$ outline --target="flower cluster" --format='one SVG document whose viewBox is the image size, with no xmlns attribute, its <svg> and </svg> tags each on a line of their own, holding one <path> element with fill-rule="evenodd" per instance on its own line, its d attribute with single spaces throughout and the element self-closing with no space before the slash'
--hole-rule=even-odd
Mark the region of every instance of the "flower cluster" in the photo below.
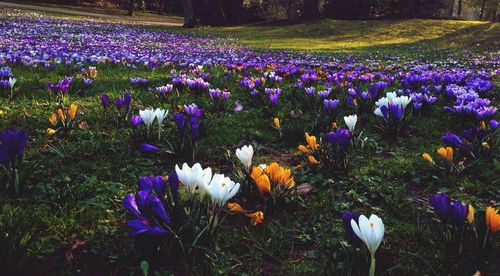
<svg viewBox="0 0 500 276">
<path fill-rule="evenodd" d="M 51 127 L 46 129 L 46 133 L 50 136 L 54 135 L 61 132 L 67 132 L 73 128 L 74 124 L 76 115 L 78 110 L 78 106 L 73 103 L 68 107 L 57 107 L 56 111 L 49 116 L 48 120 L 51 126 Z"/>
</svg>

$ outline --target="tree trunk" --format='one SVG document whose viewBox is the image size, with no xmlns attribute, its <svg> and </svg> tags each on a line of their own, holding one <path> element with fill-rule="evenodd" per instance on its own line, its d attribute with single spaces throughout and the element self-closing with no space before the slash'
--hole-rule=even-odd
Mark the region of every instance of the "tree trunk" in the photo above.
<svg viewBox="0 0 500 276">
<path fill-rule="evenodd" d="M 134 14 L 134 0 L 129 0 L 128 14 L 129 16 L 133 16 Z"/>
<path fill-rule="evenodd" d="M 486 1 L 487 0 L 482 0 L 481 8 L 480 13 L 479 20 L 481 21 L 483 18 L 484 12 Z"/>
<path fill-rule="evenodd" d="M 455 4 L 455 0 L 449 0 L 449 10 L 448 17 L 451 18 L 453 17 L 454 6 Z"/>
<path fill-rule="evenodd" d="M 192 0 L 182 0 L 183 4 L 184 22 L 184 27 L 192 27 L 194 24 L 194 17 L 193 4 Z"/>
<path fill-rule="evenodd" d="M 458 19 L 461 19 L 462 7 L 462 0 L 459 0 L 458 2 L 458 6 L 457 15 Z"/>
<path fill-rule="evenodd" d="M 303 17 L 306 19 L 313 19 L 318 18 L 319 14 L 319 0 L 304 0 L 303 7 Z"/>
</svg>

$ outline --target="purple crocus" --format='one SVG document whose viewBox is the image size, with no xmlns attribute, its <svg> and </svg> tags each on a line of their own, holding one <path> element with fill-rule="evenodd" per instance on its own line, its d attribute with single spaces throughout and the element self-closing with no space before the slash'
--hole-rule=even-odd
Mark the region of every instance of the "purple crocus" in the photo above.
<svg viewBox="0 0 500 276">
<path fill-rule="evenodd" d="M 131 125 L 133 128 L 137 128 L 139 126 L 143 123 L 142 118 L 138 115 L 132 115 L 130 119 L 131 123 Z"/>
<path fill-rule="evenodd" d="M 327 110 L 335 110 L 340 106 L 340 102 L 339 100 L 335 100 L 325 99 L 323 102 L 323 107 Z"/>
<path fill-rule="evenodd" d="M 168 175 L 168 184 L 170 188 L 172 195 L 173 195 L 174 199 L 178 199 L 179 180 L 178 176 L 176 172 L 173 172 Z"/>
<path fill-rule="evenodd" d="M 155 236 L 169 233 L 170 232 L 153 223 L 154 222 L 153 217 L 157 217 L 161 223 L 171 224 L 170 219 L 166 212 L 162 202 L 159 198 L 145 191 L 140 191 L 134 196 L 130 194 L 126 195 L 121 204 L 134 216 L 134 219 L 128 222 L 129 233 L 132 237 L 141 234 L 149 234 Z"/>
<path fill-rule="evenodd" d="M 468 214 L 469 210 L 469 204 L 465 204 L 465 205 L 460 202 L 454 202 L 450 207 L 450 215 L 451 221 L 454 225 L 459 226 L 460 226 L 466 223 L 466 218 Z"/>
<path fill-rule="evenodd" d="M 185 133 L 187 120 L 185 115 L 183 113 L 179 112 L 174 115 L 174 121 L 177 127 L 177 130 L 179 134 L 179 136 L 183 136 L 184 134 Z"/>
<path fill-rule="evenodd" d="M 145 143 L 139 145 L 139 150 L 144 153 L 153 152 L 159 152 L 160 150 L 159 148 L 153 145 Z"/>
<path fill-rule="evenodd" d="M 105 109 L 109 106 L 110 102 L 110 98 L 108 94 L 103 93 L 100 98 L 101 98 L 101 104 Z"/>
<path fill-rule="evenodd" d="M 435 212 L 444 224 L 445 223 L 446 223 L 450 215 L 451 211 L 450 205 L 451 201 L 449 197 L 444 193 L 438 193 L 430 197 L 429 202 L 433 208 Z"/>
<path fill-rule="evenodd" d="M 447 133 L 441 137 L 441 141 L 447 145 L 455 148 L 459 148 L 463 146 L 464 146 L 464 142 L 456 135 L 450 132 Z"/>
<path fill-rule="evenodd" d="M 2 132 L 0 134 L 0 164 L 3 164 L 4 166 L 8 166 L 17 158 L 21 159 L 24 153 L 25 147 L 29 138 L 28 134 L 22 129 L 15 130 L 11 128 L 7 128 Z"/>
<path fill-rule="evenodd" d="M 160 196 L 163 195 L 166 185 L 165 179 L 161 176 L 141 176 L 138 181 L 139 190 L 141 191 L 145 191 L 149 193 L 151 193 L 151 191 L 155 191 L 156 194 Z"/>
<path fill-rule="evenodd" d="M 342 128 L 338 128 L 334 131 L 330 132 L 326 134 L 326 138 L 327 140 L 332 146 L 336 150 L 338 146 L 338 151 L 341 153 L 345 153 L 346 150 L 350 143 L 351 139 L 351 132 L 347 129 Z"/>
<path fill-rule="evenodd" d="M 359 239 L 352 229 L 351 225 L 351 221 L 353 218 L 357 224 L 360 216 L 360 213 L 355 212 L 343 211 L 342 212 L 342 219 L 344 227 L 344 230 L 346 237 L 347 240 L 352 243 L 359 240 Z"/>
</svg>

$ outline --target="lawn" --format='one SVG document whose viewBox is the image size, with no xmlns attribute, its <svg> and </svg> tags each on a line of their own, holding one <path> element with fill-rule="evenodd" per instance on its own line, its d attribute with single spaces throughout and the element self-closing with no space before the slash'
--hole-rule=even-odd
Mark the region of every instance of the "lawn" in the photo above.
<svg viewBox="0 0 500 276">
<path fill-rule="evenodd" d="M 63 15 L 8 9 L 0 13 L 0 92 L 0 261 L 8 275 L 41 274 L 204 274 L 267 275 L 284 274 L 367 275 L 371 262 L 369 250 L 353 231 L 349 214 L 357 226 L 363 223 L 354 213 L 378 216 L 383 223 L 381 243 L 374 251 L 376 275 L 471 275 L 478 271 L 487 275 L 500 274 L 499 233 L 500 217 L 487 207 L 500 207 L 498 144 L 499 43 L 499 23 L 423 20 L 385 21 L 347 21 L 327 20 L 289 25 L 258 25 L 186 29 L 71 17 Z M 9 128 L 24 129 L 14 141 L 8 142 Z M 365 229 L 380 229 L 380 221 L 371 218 Z M 26 140 L 25 150 L 11 150 Z"/>
</svg>

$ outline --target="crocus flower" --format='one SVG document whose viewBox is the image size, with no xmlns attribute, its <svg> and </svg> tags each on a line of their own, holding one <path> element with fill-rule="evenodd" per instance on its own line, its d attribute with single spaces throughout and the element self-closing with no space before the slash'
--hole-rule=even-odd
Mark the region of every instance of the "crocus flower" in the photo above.
<svg viewBox="0 0 500 276">
<path fill-rule="evenodd" d="M 186 189 L 190 195 L 193 195 L 196 189 L 200 190 L 200 195 L 203 196 L 206 191 L 206 187 L 210 182 L 212 178 L 212 171 L 210 167 L 203 169 L 199 163 L 194 164 L 191 169 L 187 163 L 182 164 L 182 169 L 176 164 L 175 169 L 177 175 L 180 182 L 185 185 Z"/>
<path fill-rule="evenodd" d="M 448 145 L 454 148 L 459 148 L 463 146 L 464 146 L 464 142 L 456 135 L 450 132 L 447 133 L 441 137 L 441 141 L 447 145 Z"/>
<path fill-rule="evenodd" d="M 450 215 L 451 221 L 453 224 L 458 226 L 462 225 L 466 223 L 466 219 L 468 216 L 469 208 L 469 204 L 465 204 L 465 205 L 460 202 L 456 202 L 451 205 L 450 211 Z"/>
<path fill-rule="evenodd" d="M 357 116 L 355 113 L 354 115 L 346 116 L 345 115 L 344 120 L 349 130 L 352 132 L 354 131 L 357 121 Z"/>
<path fill-rule="evenodd" d="M 254 154 L 253 148 L 250 144 L 250 146 L 246 146 L 246 145 L 241 148 L 238 148 L 236 151 L 236 155 L 240 161 L 246 168 L 248 170 L 250 169 L 252 162 L 253 152 Z"/>
<path fill-rule="evenodd" d="M 353 242 L 358 239 L 358 238 L 354 232 L 352 227 L 351 224 L 351 220 L 353 220 L 357 223 L 359 223 L 359 220 L 360 214 L 356 212 L 342 211 L 342 219 L 344 227 L 344 231 L 347 239 L 348 241 Z"/>
<path fill-rule="evenodd" d="M 280 122 L 279 118 L 275 117 L 273 120 L 274 126 L 275 128 L 279 129 L 280 127 Z"/>
<path fill-rule="evenodd" d="M 308 160 L 310 164 L 314 165 L 318 165 L 320 162 L 316 160 L 316 158 L 314 156 L 310 155 L 308 155 Z"/>
<path fill-rule="evenodd" d="M 10 77 L 9 80 L 9 85 L 12 89 L 15 84 L 17 80 L 14 78 Z"/>
<path fill-rule="evenodd" d="M 370 274 L 371 276 L 375 275 L 375 254 L 383 238 L 385 229 L 382 220 L 376 215 L 372 214 L 368 220 L 364 215 L 360 215 L 358 222 L 355 221 L 355 219 L 351 219 L 351 225 L 352 229 L 358 238 L 364 242 L 368 249 L 371 255 L 371 259 Z"/>
<path fill-rule="evenodd" d="M 491 233 L 494 234 L 500 229 L 500 214 L 498 214 L 498 209 L 496 209 L 492 207 L 487 207 L 486 210 L 486 224 L 488 227 Z"/>
<path fill-rule="evenodd" d="M 168 179 L 167 181 L 174 199 L 178 199 L 178 198 L 179 179 L 176 172 L 173 172 L 168 175 Z"/>
<path fill-rule="evenodd" d="M 161 126 L 163 121 L 167 116 L 168 114 L 168 110 L 157 108 L 154 112 L 158 125 Z"/>
<path fill-rule="evenodd" d="M 448 162 L 451 163 L 453 160 L 453 148 L 449 147 L 443 148 L 445 147 L 442 147 L 438 149 L 437 153 L 444 159 Z"/>
<path fill-rule="evenodd" d="M 102 94 L 101 97 L 101 105 L 105 108 L 107 108 L 108 107 L 110 103 L 110 99 L 109 95 L 105 94 Z"/>
<path fill-rule="evenodd" d="M 449 197 L 444 193 L 439 193 L 430 197 L 429 202 L 434 209 L 435 213 L 436 213 L 443 223 L 446 223 L 450 215 L 451 211 L 451 202 Z"/>
<path fill-rule="evenodd" d="M 177 130 L 180 136 L 183 136 L 184 134 L 185 133 L 187 120 L 184 114 L 179 112 L 174 115 L 174 121 L 177 127 Z"/>
<path fill-rule="evenodd" d="M 152 215 L 156 216 L 163 222 L 167 224 L 172 224 L 164 208 L 163 204 L 158 197 L 152 195 L 146 191 L 140 191 L 134 196 L 130 194 L 125 196 L 121 204 L 136 218 L 128 222 L 129 233 L 132 237 L 140 234 L 161 235 L 169 233 L 169 232 L 158 225 L 152 225 L 153 220 L 146 218 Z"/>
<path fill-rule="evenodd" d="M 264 218 L 264 213 L 261 211 L 256 211 L 258 212 L 249 213 L 245 215 L 251 219 L 250 222 L 252 226 L 257 226 L 255 225 L 260 224 L 263 222 Z"/>
<path fill-rule="evenodd" d="M 263 169 L 259 166 L 255 166 L 252 170 L 251 175 L 252 179 L 254 180 L 259 191 L 261 195 L 265 194 L 270 193 L 271 189 L 270 179 L 267 175 L 263 173 Z"/>
<path fill-rule="evenodd" d="M 342 153 L 344 153 L 349 145 L 351 140 L 351 133 L 348 129 L 338 128 L 334 131 L 330 132 L 326 134 L 326 137 L 327 141 L 331 144 L 334 149 L 339 151 Z"/>
<path fill-rule="evenodd" d="M 433 160 L 433 158 L 427 153 L 423 153 L 422 156 L 422 158 L 432 165 L 436 164 L 435 163 Z"/>
<path fill-rule="evenodd" d="M 165 188 L 166 183 L 164 177 L 162 176 L 141 176 L 138 181 L 139 190 L 142 191 L 146 191 L 149 195 L 153 190 L 158 195 L 163 195 Z"/>
<path fill-rule="evenodd" d="M 143 121 L 142 120 L 140 116 L 138 115 L 132 115 L 130 119 L 131 123 L 131 125 L 133 128 L 137 128 L 140 124 L 141 125 Z"/>
<path fill-rule="evenodd" d="M 146 126 L 148 130 L 149 130 L 152 124 L 156 117 L 155 111 L 154 111 L 151 109 L 144 109 L 146 110 L 141 110 L 140 109 L 139 114 L 142 120 Z"/>
<path fill-rule="evenodd" d="M 228 177 L 226 177 L 222 174 L 215 174 L 209 184 L 205 187 L 213 202 L 220 206 L 223 205 L 237 193 L 240 187 L 240 184 L 233 181 Z"/>
<path fill-rule="evenodd" d="M 153 145 L 145 143 L 144 143 L 139 146 L 139 150 L 144 153 L 151 152 L 159 152 L 160 150 L 159 148 Z"/>
<path fill-rule="evenodd" d="M 466 218 L 467 222 L 470 224 L 472 224 L 474 220 L 475 209 L 474 208 L 472 205 L 473 204 L 468 204 L 469 208 L 467 217 Z"/>
<path fill-rule="evenodd" d="M 22 129 L 15 130 L 11 128 L 7 128 L 2 132 L 0 134 L 0 163 L 6 166 L 15 161 L 16 158 L 22 158 L 26 144 L 29 138 L 27 133 Z"/>
</svg>

